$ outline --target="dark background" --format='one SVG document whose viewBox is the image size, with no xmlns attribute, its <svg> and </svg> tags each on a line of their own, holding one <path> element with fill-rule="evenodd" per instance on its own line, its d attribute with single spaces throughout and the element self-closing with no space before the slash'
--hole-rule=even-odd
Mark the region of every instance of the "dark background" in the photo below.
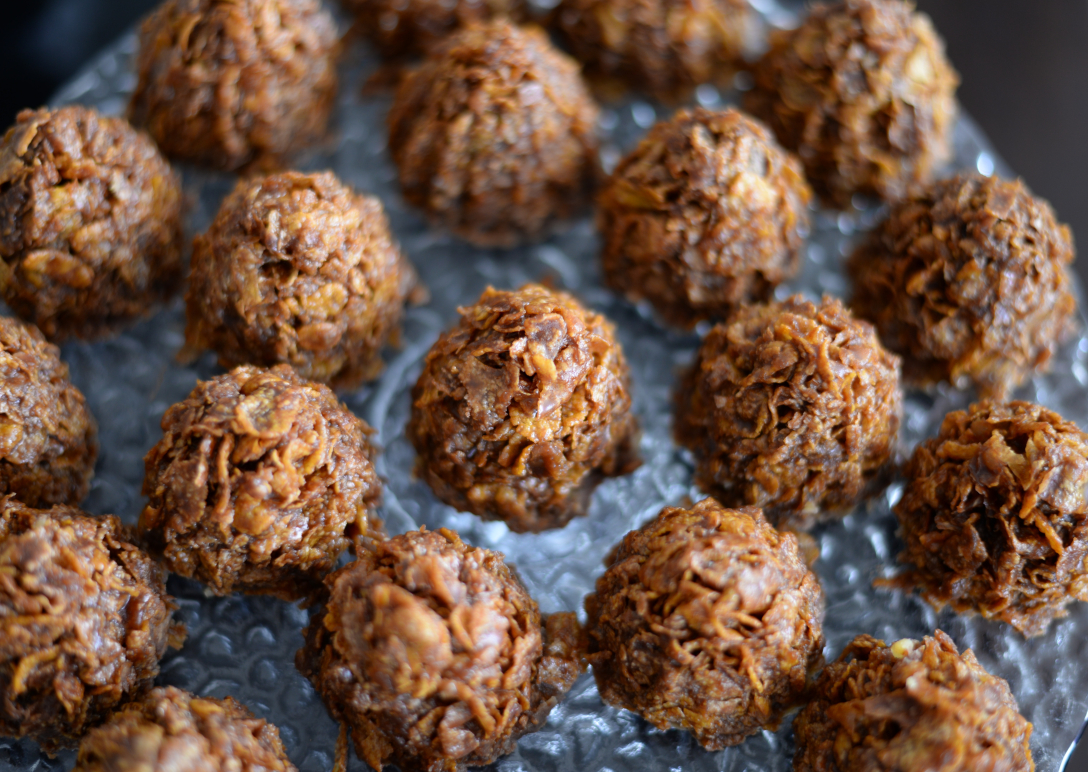
<svg viewBox="0 0 1088 772">
<path fill-rule="evenodd" d="M 930 14 L 947 43 L 949 56 L 963 79 L 958 95 L 966 110 L 983 126 L 999 152 L 1038 194 L 1050 200 L 1062 220 L 1070 224 L 1088 246 L 1088 58 L 1088 2 L 1080 0 L 917 0 L 918 7 Z M 155 4 L 155 0 L 1 0 L 0 43 L 0 127 L 9 125 L 20 108 L 40 105 L 91 56 L 117 36 Z M 1069 767 L 1069 772 L 1088 772 L 1088 746 Z M 1081 280 L 1088 285 L 1088 259 L 1077 261 Z"/>
</svg>

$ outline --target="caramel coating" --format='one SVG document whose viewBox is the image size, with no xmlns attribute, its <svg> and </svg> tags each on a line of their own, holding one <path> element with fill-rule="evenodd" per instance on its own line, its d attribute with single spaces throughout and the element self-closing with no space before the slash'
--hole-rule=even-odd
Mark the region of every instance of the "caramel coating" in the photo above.
<svg viewBox="0 0 1088 772">
<path fill-rule="evenodd" d="M 335 21 L 319 0 L 166 0 L 143 21 L 136 63 L 138 82 L 128 108 L 133 122 L 146 128 L 169 157 L 232 171 L 251 164 L 276 165 L 324 135 L 337 91 L 336 61 L 340 47 Z"/>
<path fill-rule="evenodd" d="M 113 714 L 106 723 L 90 731 L 81 743 L 73 772 L 210 772 L 219 770 L 235 772 L 298 772 L 287 756 L 276 726 L 255 717 L 247 708 L 233 699 L 199 698 L 174 687 L 161 687 L 153 690 L 144 698 Z"/>
<path fill-rule="evenodd" d="M 581 306 L 572 296 L 528 284 L 518 291 L 485 290 L 475 305 L 459 309 L 461 323 L 440 337 L 428 354 L 413 393 L 412 413 L 406 431 L 418 454 L 416 472 L 444 503 L 490 520 L 503 520 L 514 532 L 536 532 L 565 525 L 571 518 L 585 514 L 593 490 L 603 477 L 625 474 L 637 467 L 637 424 L 631 411 L 628 368 L 611 322 Z"/>
<path fill-rule="evenodd" d="M 197 385 L 189 397 L 168 409 L 162 420 L 163 438 L 146 454 L 143 493 L 149 500 L 138 520 L 141 537 L 173 573 L 203 581 L 217 596 L 239 591 L 296 600 L 307 595 L 332 568 L 343 551 L 360 540 L 382 535 L 376 512 L 382 486 L 372 465 L 371 429 L 344 406 L 326 386 L 302 380 L 290 367 L 282 365 L 266 369 L 246 365 Z"/>
<path fill-rule="evenodd" d="M 310 174 L 288 172 L 240 181 L 223 203 L 208 231 L 195 239 L 186 312 L 186 350 L 210 348 L 218 353 L 220 366 L 290 364 L 304 377 L 347 390 L 376 377 L 382 368 L 381 347 L 398 332 L 404 303 L 417 285 L 416 274 L 393 239 L 382 204 L 377 198 L 354 193 L 329 172 Z"/>
<path fill-rule="evenodd" d="M 388 117 L 390 152 L 398 167 L 404 198 L 427 213 L 432 222 L 480 246 L 506 246 L 542 239 L 563 220 L 585 211 L 597 172 L 596 107 L 582 80 L 576 63 L 553 47 L 542 29 L 518 27 L 503 20 L 471 26 L 452 35 L 401 81 Z"/>
<path fill-rule="evenodd" d="M 180 283 L 183 197 L 179 178 L 146 135 L 133 129 L 124 119 L 102 116 L 93 108 L 71 106 L 20 112 L 15 123 L 0 140 L 0 295 L 17 315 L 36 324 L 50 340 L 100 338 L 149 313 L 161 301 L 169 297 Z"/>
<path fill-rule="evenodd" d="M 697 458 L 696 481 L 728 506 L 747 504 L 763 507 L 768 519 L 780 528 L 805 531 L 817 522 L 841 516 L 885 484 L 902 414 L 902 394 L 899 383 L 899 359 L 882 348 L 870 324 L 855 320 L 837 299 L 825 297 L 818 306 L 796 295 L 780 303 L 743 307 L 708 333 L 678 395 L 677 440 L 693 450 Z"/>
<path fill-rule="evenodd" d="M 785 147 L 798 153 L 805 167 L 807 178 L 825 202 L 845 209 L 856 192 L 892 201 L 904 196 L 910 184 L 928 182 L 951 157 L 951 139 L 957 111 L 955 92 L 959 78 L 945 57 L 944 46 L 926 15 L 914 11 L 914 4 L 900 0 L 846 0 L 837 3 L 815 5 L 800 28 L 771 32 L 769 50 L 754 67 L 754 88 L 745 95 L 744 107 L 768 123 Z"/>
<path fill-rule="evenodd" d="M 635 711 L 659 729 L 685 728 L 706 750 L 718 750 L 738 744 L 763 728 L 776 728 L 784 713 L 802 701 L 811 675 L 822 662 L 824 595 L 818 579 L 804 564 L 795 534 L 776 532 L 757 508 L 727 509 L 709 497 L 691 508 L 667 507 L 642 528 L 628 533 L 606 561 L 607 570 L 597 581 L 596 592 L 586 597 L 588 656 L 602 698 L 611 705 Z"/>
<path fill-rule="evenodd" d="M 1043 634 L 1053 619 L 1064 617 L 1071 601 L 1088 599 L 1088 435 L 1054 412 L 1029 402 L 982 403 L 946 415 L 938 435 L 919 444 L 904 471 L 908 483 L 895 509 L 907 547 L 899 559 L 912 568 L 895 583 L 916 588 L 936 608 L 951 605 L 959 613 L 973 612 L 1009 623 L 1028 637 Z"/>
<path fill-rule="evenodd" d="M 500 553 L 468 546 L 446 528 L 433 533 L 422 529 L 387 540 L 327 578 L 320 605 L 306 632 L 306 643 L 295 658 L 299 670 L 311 680 L 333 716 L 350 727 L 358 755 L 378 772 L 387 764 L 395 764 L 405 772 L 454 772 L 490 763 L 513 750 L 519 737 L 538 728 L 581 671 L 577 623 L 572 613 L 555 614 L 542 621 L 537 605 Z"/>
<path fill-rule="evenodd" d="M 920 641 L 904 639 L 891 645 L 862 634 L 847 646 L 837 661 L 825 668 L 814 689 L 814 698 L 794 720 L 796 747 L 793 772 L 895 772 L 917 770 L 1032 772 L 1035 768 L 1029 745 L 1032 725 L 1021 716 L 1007 682 L 984 671 L 970 649 L 960 654 L 951 638 L 939 630 Z"/>
<path fill-rule="evenodd" d="M 60 359 L 57 347 L 47 342 L 37 328 L 9 317 L 0 316 L 0 497 L 12 493 L 24 504 L 35 507 L 65 504 L 77 505 L 88 492 L 98 452 L 97 427 L 83 394 L 70 382 L 68 366 Z"/>
<path fill-rule="evenodd" d="M 1036 372 L 1045 371 L 1059 344 L 1074 327 L 1076 308 L 1068 268 L 1075 256 L 1070 228 L 1057 222 L 1048 203 L 1032 196 L 1020 180 L 1008 181 L 973 174 L 957 176 L 919 189 L 891 209 L 886 219 L 851 256 L 846 272 L 854 278 L 853 310 L 875 324 L 884 344 L 904 357 L 907 377 L 922 386 L 946 379 L 956 385 L 973 380 L 982 395 L 1002 399 Z"/>
<path fill-rule="evenodd" d="M 426 53 L 455 30 L 499 18 L 509 18 L 518 22 L 527 16 L 525 0 L 342 0 L 342 5 L 355 16 L 356 26 L 376 47 L 383 57 L 391 59 Z"/>
<path fill-rule="evenodd" d="M 614 81 L 668 102 L 674 102 L 688 94 L 696 84 L 722 82 L 735 71 L 741 60 L 753 16 L 747 0 L 561 0 L 555 16 L 556 25 L 575 58 L 583 64 L 588 75 L 612 91 Z"/>
<path fill-rule="evenodd" d="M 723 318 L 739 304 L 770 299 L 776 285 L 797 273 L 801 246 L 809 224 L 808 204 L 813 197 L 796 158 L 784 151 L 762 125 L 733 109 L 714 111 L 698 108 L 682 110 L 669 120 L 657 123 L 630 154 L 621 160 L 599 196 L 598 223 L 603 242 L 601 255 L 606 283 L 633 301 L 646 299 L 672 324 L 689 328 L 704 318 Z"/>
<path fill-rule="evenodd" d="M 121 703 L 150 688 L 168 642 L 177 642 L 181 632 L 171 625 L 172 598 L 165 594 L 163 570 L 129 540 L 128 532 L 114 516 L 91 516 L 73 507 L 57 506 L 47 510 L 30 509 L 9 497 L 0 500 L 0 670 L 0 735 L 32 738 L 48 752 L 74 746 L 84 731 L 100 722 Z"/>
</svg>

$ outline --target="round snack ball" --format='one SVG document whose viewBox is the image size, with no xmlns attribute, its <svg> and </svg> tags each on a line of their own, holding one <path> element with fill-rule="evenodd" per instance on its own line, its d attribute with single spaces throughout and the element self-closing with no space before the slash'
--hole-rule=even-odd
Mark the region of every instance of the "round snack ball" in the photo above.
<svg viewBox="0 0 1088 772">
<path fill-rule="evenodd" d="M 35 323 L 50 340 L 99 338 L 144 315 L 174 292 L 181 280 L 182 219 L 183 197 L 179 178 L 146 134 L 135 130 L 124 119 L 99 115 L 92 107 L 68 106 L 53 110 L 22 111 L 0 142 L 0 296 L 18 316 Z"/>
<path fill-rule="evenodd" d="M 264 720 L 256 718 L 247 708 L 233 699 L 199 698 L 174 687 L 160 687 L 153 690 L 141 700 L 130 704 L 110 717 L 107 722 L 89 732 L 82 741 L 73 772 L 212 772 L 218 770 L 244 772 L 297 772 L 297 768 L 291 763 L 280 739 L 278 728 Z"/>
<path fill-rule="evenodd" d="M 575 58 L 582 62 L 588 75 L 612 90 L 621 84 L 669 102 L 676 102 L 698 84 L 722 82 L 733 73 L 741 62 L 754 17 L 746 0 L 560 0 L 555 19 L 559 31 Z"/>
<path fill-rule="evenodd" d="M 924 385 L 945 379 L 958 385 L 971 379 L 983 395 L 1003 398 L 1033 374 L 1046 369 L 1061 340 L 1074 328 L 1076 305 L 1068 269 L 1075 256 L 1069 227 L 1057 223 L 1049 204 L 1033 197 L 1023 184 L 972 174 L 939 181 L 894 204 L 887 217 L 849 259 L 847 273 L 853 277 L 854 293 L 850 304 L 857 314 L 873 322 L 886 345 L 904 357 L 909 379 Z"/>
<path fill-rule="evenodd" d="M 138 81 L 128 108 L 134 123 L 146 127 L 167 156 L 230 171 L 253 163 L 276 164 L 324 135 L 337 92 L 336 60 L 340 49 L 335 21 L 319 0 L 165 0 L 142 24 L 136 62 Z"/>
<path fill-rule="evenodd" d="M 677 433 L 679 441 L 696 453 L 696 482 L 727 505 L 760 505 L 775 526 L 803 531 L 817 522 L 842 515 L 885 484 L 894 455 L 902 408 L 898 358 L 884 350 L 869 324 L 855 320 L 837 299 L 826 297 L 817 305 L 796 295 L 780 303 L 743 307 L 708 333 L 678 395 Z"/>
<path fill-rule="evenodd" d="M 169 642 L 176 642 L 180 632 L 171 624 L 172 599 L 165 594 L 163 570 L 130 541 L 129 533 L 115 516 L 91 516 L 73 507 L 57 506 L 47 510 L 30 509 L 9 497 L 0 501 L 0 632 L 0 735 L 33 738 L 49 753 L 73 745 L 88 728 L 102 721 L 116 706 L 149 688 L 159 672 L 159 662 Z"/>
<path fill-rule="evenodd" d="M 60 359 L 57 347 L 47 342 L 37 328 L 8 317 L 0 316 L 0 496 L 12 494 L 28 506 L 49 506 L 55 504 L 78 504 L 88 492 L 98 452 L 97 427 L 83 394 L 70 382 L 68 366 Z"/>
<path fill-rule="evenodd" d="M 908 483 L 894 510 L 907 548 L 899 558 L 912 568 L 895 583 L 917 588 L 938 610 L 949 604 L 959 613 L 977 612 L 985 617 L 1005 621 L 1027 636 L 1042 635 L 1053 619 L 1067 616 L 1066 606 L 1075 600 L 1088 600 L 1088 435 L 1050 410 L 1028 402 L 982 403 L 946 415 L 938 435 L 918 445 L 904 471 Z"/>
<path fill-rule="evenodd" d="M 577 622 L 573 613 L 554 614 L 544 620 L 516 573 L 498 552 L 470 547 L 447 528 L 433 533 L 423 529 L 389 539 L 325 579 L 325 590 L 295 660 L 299 670 L 311 680 L 335 719 L 350 727 L 358 755 L 375 770 L 392 763 L 405 772 L 456 771 L 489 764 L 515 749 L 518 737 L 538 729 L 581 672 Z"/>
<path fill-rule="evenodd" d="M 223 203 L 209 230 L 195 239 L 187 301 L 186 348 L 191 352 L 210 347 L 218 353 L 220 366 L 291 364 L 303 377 L 341 388 L 353 388 L 381 372 L 381 347 L 397 333 L 405 301 L 417 286 L 416 274 L 393 239 L 382 204 L 377 198 L 354 193 L 329 172 L 310 174 L 288 172 L 240 181 Z"/>
<path fill-rule="evenodd" d="M 424 210 L 432 222 L 479 246 L 508 246 L 545 237 L 561 219 L 584 213 L 598 171 L 596 128 L 598 109 L 582 81 L 577 64 L 552 46 L 542 29 L 518 27 L 503 20 L 469 27 L 450 36 L 420 67 L 404 76 L 388 116 L 390 152 L 399 170 L 402 193 L 408 202 Z"/>
<path fill-rule="evenodd" d="M 561 526 L 586 512 L 592 492 L 603 477 L 625 474 L 637 467 L 638 426 L 631 410 L 628 367 L 610 321 L 580 305 L 572 296 L 533 284 L 516 291 L 485 290 L 475 305 L 459 309 L 461 323 L 441 336 L 427 355 L 422 372 L 414 388 L 412 411 L 406 431 L 418 454 L 416 472 L 443 502 L 488 520 L 503 520 L 514 532 L 536 532 Z"/>
<path fill-rule="evenodd" d="M 668 322 L 688 328 L 707 317 L 724 317 L 738 304 L 769 299 L 776 285 L 794 276 L 799 266 L 799 253 L 809 225 L 808 205 L 812 196 L 797 160 L 781 148 L 762 125 L 733 109 L 716 111 L 700 108 L 679 111 L 672 119 L 656 124 L 631 153 L 621 160 L 599 196 L 598 221 L 603 243 L 601 255 L 606 283 L 632 300 L 648 299 Z"/>
<path fill-rule="evenodd" d="M 935 171 L 951 158 L 951 138 L 957 110 L 955 95 L 958 77 L 945 57 L 944 46 L 926 15 L 914 12 L 913 3 L 896 0 L 848 0 L 815 6 L 798 29 L 772 32 L 769 50 L 754 67 L 754 88 L 745 95 L 744 107 L 767 122 L 784 146 L 800 155 L 809 181 L 826 202 L 843 208 L 849 206 L 856 192 L 891 201 L 903 196 L 911 183 L 930 181 Z"/>
<path fill-rule="evenodd" d="M 691 508 L 667 507 L 642 528 L 628 533 L 606 561 L 606 571 L 597 581 L 595 593 L 586 597 L 588 656 L 603 701 L 636 712 L 659 729 L 686 729 L 706 749 L 715 751 L 738 744 L 761 729 L 776 727 L 786 711 L 803 702 L 810 676 L 822 662 L 824 596 L 817 576 L 805 566 L 794 534 L 775 531 L 757 508 L 726 509 L 709 497 Z"/>
<path fill-rule="evenodd" d="M 921 640 L 902 639 L 891 645 L 862 634 L 849 643 L 837 661 L 826 667 L 815 685 L 813 698 L 793 722 L 796 743 L 793 772 L 860 772 L 912 770 L 1033 772 L 1034 768 L 1029 743 L 1033 726 L 1020 715 L 1007 681 L 984 671 L 970 649 L 960 654 L 951 638 L 939 630 Z"/>
<path fill-rule="evenodd" d="M 146 454 L 143 493 L 149 500 L 139 518 L 140 535 L 171 572 L 203 581 L 217 596 L 239 591 L 297 600 L 314 588 L 348 547 L 382 532 L 375 514 L 382 486 L 372 464 L 371 429 L 341 404 L 327 387 L 300 379 L 292 369 L 283 365 L 268 369 L 245 365 L 198 385 L 187 398 L 168 409 L 162 420 L 163 438 Z"/>
<path fill-rule="evenodd" d="M 427 52 L 448 35 L 459 28 L 500 18 L 523 19 L 526 15 L 526 0 L 342 0 L 342 4 L 355 16 L 357 27 L 376 47 L 383 57 L 398 58 Z"/>
</svg>

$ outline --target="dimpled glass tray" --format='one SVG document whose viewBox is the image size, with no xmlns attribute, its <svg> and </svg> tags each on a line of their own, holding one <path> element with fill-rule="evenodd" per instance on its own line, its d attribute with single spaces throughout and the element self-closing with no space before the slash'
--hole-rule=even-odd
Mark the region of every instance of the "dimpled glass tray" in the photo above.
<svg viewBox="0 0 1088 772">
<path fill-rule="evenodd" d="M 341 398 L 376 429 L 384 452 L 376 462 L 387 487 L 381 514 L 393 534 L 421 526 L 455 528 L 468 543 L 502 551 L 514 563 L 543 611 L 578 610 L 602 568 L 602 560 L 615 541 L 666 506 L 701 497 L 692 484 L 692 459 L 671 440 L 671 400 L 677 371 L 692 360 L 699 337 L 665 329 L 646 308 L 633 307 L 602 287 L 597 269 L 597 240 L 589 215 L 546 243 L 513 250 L 479 250 L 432 230 L 401 200 L 386 145 L 387 94 L 365 95 L 360 86 L 377 65 L 362 45 L 353 44 L 343 65 L 339 106 L 330 140 L 298 164 L 305 169 L 333 168 L 346 182 L 384 199 L 397 237 L 431 291 L 430 303 L 408 310 L 400 349 L 387 352 L 387 368 L 377 382 Z M 443 506 L 411 473 L 414 454 L 402 431 L 410 408 L 409 392 L 428 347 L 455 318 L 458 305 L 471 303 L 487 285 L 511 288 L 540 279 L 571 291 L 615 322 L 632 368 L 634 406 L 641 423 L 643 466 L 630 476 L 607 481 L 597 490 L 588 516 L 547 534 L 521 535 Z M 854 635 L 866 633 L 891 641 L 946 630 L 961 648 L 971 647 L 986 669 L 1008 680 L 1024 714 L 1034 725 L 1032 748 L 1040 772 L 1058 772 L 1081 726 L 1088 701 L 1088 606 L 1076 605 L 1042 637 L 1027 641 L 1006 625 L 934 612 L 915 596 L 872 588 L 872 579 L 893 575 L 900 546 L 890 508 L 902 489 L 895 485 L 843 520 L 815 531 L 821 554 L 815 566 L 827 593 L 826 654 L 832 660 Z M 279 727 L 288 753 L 301 772 L 327 772 L 333 765 L 337 727 L 293 662 L 308 614 L 296 606 L 266 598 L 205 596 L 200 585 L 174 577 L 169 584 L 189 633 L 183 649 L 166 654 L 159 680 L 205 696 L 233 696 Z M 219 371 L 210 355 L 185 368 L 174 361 L 184 330 L 181 303 L 177 303 L 107 343 L 64 345 L 63 354 L 99 422 L 102 447 L 93 488 L 83 507 L 94 513 L 115 513 L 131 524 L 141 510 L 142 455 L 161 437 L 159 421 L 167 406 L 185 397 L 197 381 Z M 504 772 L 737 771 L 782 772 L 791 768 L 792 742 L 789 721 L 777 732 L 765 731 L 724 752 L 704 753 L 685 732 L 660 732 L 630 713 L 603 705 L 590 675 L 583 675 L 540 732 L 522 738 L 517 751 L 493 765 Z M 848 288 L 840 265 L 859 235 L 881 215 L 880 209 L 862 206 L 844 214 L 818 212 L 800 275 L 778 292 L 843 295 Z M 1088 340 L 1081 333 L 1061 350 L 1050 375 L 1036 379 L 1018 393 L 1088 428 Z M 131 33 L 94 62 L 54 100 L 94 105 L 106 113 L 121 114 L 134 81 L 131 65 L 136 39 Z M 633 100 L 603 110 L 604 164 L 609 167 L 666 109 Z M 901 453 L 936 431 L 946 411 L 968 405 L 971 395 L 946 388 L 907 397 Z M 191 233 L 205 228 L 234 179 L 186 169 Z M 1009 175 L 972 121 L 963 116 L 956 127 L 954 167 Z M 74 753 L 48 758 L 32 743 L 0 740 L 0 770 L 37 771 L 71 769 Z M 770 25 L 791 24 L 794 9 L 763 1 L 753 3 Z M 734 101 L 738 93 L 702 87 L 696 101 L 712 107 Z M 359 771 L 367 767 L 353 755 L 348 768 Z"/>
</svg>

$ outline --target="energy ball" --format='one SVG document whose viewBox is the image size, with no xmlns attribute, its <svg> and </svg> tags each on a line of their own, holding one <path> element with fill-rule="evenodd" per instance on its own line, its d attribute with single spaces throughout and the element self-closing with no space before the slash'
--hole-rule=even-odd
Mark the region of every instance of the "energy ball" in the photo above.
<svg viewBox="0 0 1088 772">
<path fill-rule="evenodd" d="M 488 288 L 474 305 L 459 309 L 461 323 L 441 336 L 428 353 L 412 395 L 412 413 L 406 431 L 418 454 L 416 472 L 445 504 L 490 520 L 502 520 L 514 532 L 536 532 L 561 526 L 586 512 L 592 492 L 603 477 L 625 474 L 637 467 L 638 430 L 629 395 L 629 370 L 610 321 L 584 308 L 572 296 L 529 284 L 516 292 Z"/>
<path fill-rule="evenodd" d="M 199 698 L 174 687 L 161 687 L 153 690 L 144 698 L 113 714 L 106 723 L 89 732 L 80 744 L 74 772 L 199 772 L 216 770 L 244 772 L 298 772 L 287 756 L 276 726 L 256 717 L 245 707 L 233 699 Z"/>
<path fill-rule="evenodd" d="M 1027 402 L 982 403 L 946 415 L 938 435 L 918 445 L 904 471 L 907 483 L 902 497 L 894 509 L 907 548 L 899 558 L 912 568 L 894 583 L 919 589 L 925 599 L 939 609 L 950 604 L 958 613 L 973 612 L 1008 623 L 1027 636 L 1043 635 L 1052 620 L 1067 615 L 1066 606 L 1075 600 L 1088 600 L 1088 435 L 1050 410 Z"/>
<path fill-rule="evenodd" d="M 422 529 L 387 540 L 330 576 L 295 661 L 300 671 L 310 679 L 335 719 L 349 726 L 358 755 L 376 771 L 392 763 L 405 772 L 454 772 L 491 763 L 514 749 L 519 737 L 540 727 L 582 670 L 575 614 L 555 614 L 544 620 L 516 573 L 500 553 L 471 547 L 446 528 L 433 533 Z"/>
<path fill-rule="evenodd" d="M 526 0 L 342 0 L 342 4 L 354 15 L 358 28 L 375 46 L 384 58 L 393 59 L 425 53 L 451 33 L 463 27 L 500 18 L 522 19 L 527 15 Z"/>
<path fill-rule="evenodd" d="M 329 172 L 310 174 L 288 172 L 240 181 L 223 203 L 208 231 L 195 239 L 186 311 L 186 349 L 191 353 L 207 347 L 218 352 L 220 366 L 291 364 L 301 376 L 347 390 L 376 377 L 382 368 L 381 347 L 398 333 L 403 307 L 417 285 L 416 274 L 393 239 L 382 204 L 377 198 L 354 193 Z"/>
<path fill-rule="evenodd" d="M 571 0 L 561 0 L 555 15 L 556 25 L 573 56 L 583 64 L 588 75 L 611 91 L 618 85 L 624 85 L 659 99 L 674 102 L 688 94 L 696 84 L 723 82 L 740 65 L 754 18 L 746 0 Z"/>
<path fill-rule="evenodd" d="M 1062 339 L 1074 328 L 1076 305 L 1068 270 L 1075 256 L 1070 228 L 1057 222 L 1048 203 L 1033 197 L 1021 182 L 967 175 L 940 181 L 914 192 L 896 206 L 850 258 L 846 272 L 854 278 L 854 293 L 850 304 L 857 314 L 873 322 L 886 346 L 904 357 L 908 378 L 922 386 L 944 380 L 960 385 L 972 380 L 983 395 L 1002 399 L 1034 373 L 1044 371 Z"/>
<path fill-rule="evenodd" d="M 818 578 L 804 564 L 795 534 L 776 532 L 757 508 L 727 509 L 709 497 L 691 508 L 667 507 L 644 527 L 628 533 L 606 561 L 607 570 L 597 581 L 595 593 L 586 597 L 588 656 L 602 699 L 612 705 L 634 711 L 659 729 L 687 729 L 705 749 L 714 751 L 738 744 L 763 728 L 776 728 L 784 713 L 803 701 L 810 676 L 822 662 L 824 597 Z"/>
<path fill-rule="evenodd" d="M 150 688 L 168 643 L 178 643 L 182 632 L 171 623 L 172 599 L 165 594 L 163 570 L 131 541 L 127 530 L 115 516 L 91 516 L 73 507 L 57 506 L 47 510 L 29 508 L 8 497 L 0 501 L 0 621 L 0 735 L 34 739 L 49 753 L 74 745 L 86 730 L 102 721 L 115 707 Z"/>
<path fill-rule="evenodd" d="M 502 20 L 471 26 L 450 36 L 423 64 L 402 79 L 388 116 L 389 148 L 399 171 L 404 199 L 423 210 L 435 225 L 446 229 L 479 246 L 507 246 L 542 239 L 562 220 L 585 211 L 598 173 L 596 125 L 599 110 L 582 81 L 577 64 L 552 46 L 543 30 L 521 28 Z"/>
<path fill-rule="evenodd" d="M 183 195 L 179 178 L 150 139 L 122 119 L 100 115 L 93 108 L 70 106 L 52 110 L 24 110 L 0 141 L 0 296 L 17 315 L 36 324 L 50 340 L 100 338 L 151 312 L 154 306 L 171 295 L 182 280 Z"/>
<path fill-rule="evenodd" d="M 254 164 L 276 164 L 323 136 L 337 93 L 336 61 L 339 51 L 339 37 L 334 19 L 318 0 L 165 0 L 142 24 L 136 62 L 138 81 L 128 109 L 133 122 L 146 128 L 169 157 L 231 171 Z"/>
<path fill-rule="evenodd" d="M 327 387 L 300 379 L 293 369 L 283 365 L 268 369 L 245 365 L 198 385 L 187 398 L 168 409 L 162 420 L 163 438 L 146 455 L 143 493 L 149 500 L 139 518 L 140 535 L 171 572 L 204 582 L 215 595 L 227 595 L 234 591 L 272 595 L 295 601 L 316 587 L 345 549 L 382 533 L 376 513 L 382 486 L 371 462 L 375 452 L 367 438 L 373 431 L 339 402 Z"/>
<path fill-rule="evenodd" d="M 598 221 L 603 243 L 601 254 L 606 283 L 633 301 L 647 299 L 669 323 L 689 328 L 704 318 L 724 317 L 739 304 L 770 299 L 775 287 L 795 274 L 799 266 L 799 253 L 809 225 L 808 205 L 812 196 L 796 158 L 784 151 L 762 125 L 733 109 L 716 111 L 700 108 L 679 111 L 672 119 L 656 124 L 632 152 L 622 159 L 599 195 Z"/>
<path fill-rule="evenodd" d="M 768 123 L 784 146 L 800 155 L 809 181 L 826 203 L 845 209 L 859 193 L 890 201 L 903 197 L 911 183 L 927 183 L 938 169 L 951 158 L 951 138 L 957 110 L 955 93 L 959 77 L 945 58 L 944 47 L 927 16 L 914 11 L 914 4 L 901 0 L 848 0 L 815 6 L 798 29 L 771 32 L 769 50 L 754 67 L 754 88 L 745 95 L 744 107 Z"/>
<path fill-rule="evenodd" d="M 1007 682 L 984 671 L 970 649 L 960 655 L 953 641 L 940 630 L 920 641 L 904 639 L 890 645 L 866 635 L 858 636 L 847 646 L 838 660 L 825 668 L 815 686 L 813 698 L 793 722 L 796 743 L 793 772 L 870 772 L 876 770 L 921 770 L 1030 772 L 1035 769 L 1029 746 L 1032 725 L 1021 716 Z"/>
<path fill-rule="evenodd" d="M 870 324 L 855 320 L 837 299 L 826 297 L 817 305 L 796 295 L 780 303 L 742 307 L 708 333 L 678 394 L 677 439 L 696 454 L 696 482 L 728 506 L 759 505 L 776 527 L 805 531 L 817 522 L 840 516 L 884 485 L 890 473 L 902 411 L 898 358 L 883 349 Z"/>
<path fill-rule="evenodd" d="M 68 366 L 60 359 L 57 347 L 47 342 L 37 328 L 8 317 L 0 316 L 0 496 L 12 494 L 27 506 L 46 507 L 56 504 L 78 504 L 88 492 L 98 452 L 97 427 L 83 394 L 70 382 Z"/>
</svg>

